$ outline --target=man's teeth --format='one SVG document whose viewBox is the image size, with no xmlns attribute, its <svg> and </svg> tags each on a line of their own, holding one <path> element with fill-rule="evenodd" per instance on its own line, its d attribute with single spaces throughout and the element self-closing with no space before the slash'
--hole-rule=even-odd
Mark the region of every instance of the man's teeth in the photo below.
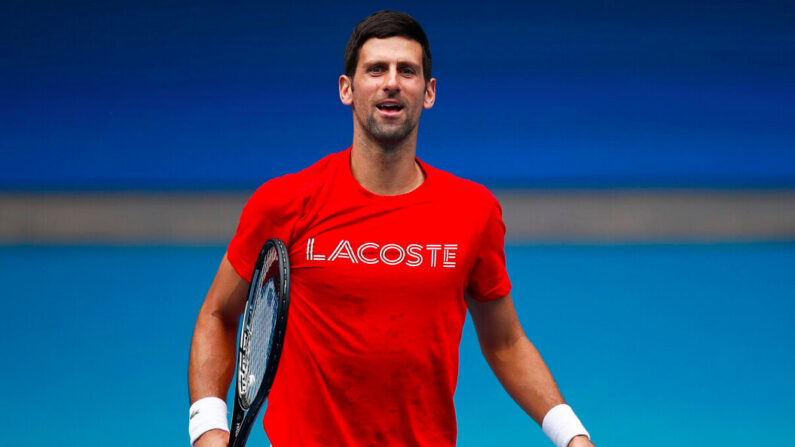
<svg viewBox="0 0 795 447">
<path fill-rule="evenodd" d="M 382 109 L 399 110 L 403 107 L 397 104 L 389 103 L 391 104 L 383 104 L 376 106 L 380 109 Z"/>
</svg>

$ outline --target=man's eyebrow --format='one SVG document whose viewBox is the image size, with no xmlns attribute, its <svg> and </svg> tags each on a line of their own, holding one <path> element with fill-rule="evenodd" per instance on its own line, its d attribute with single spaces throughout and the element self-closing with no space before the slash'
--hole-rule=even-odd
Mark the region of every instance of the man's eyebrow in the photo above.
<svg viewBox="0 0 795 447">
<path fill-rule="evenodd" d="M 374 59 L 362 59 L 361 62 L 363 64 L 389 64 L 395 61 L 392 59 L 372 58 Z M 419 63 L 410 60 L 402 59 L 395 62 L 399 65 L 408 65 L 419 66 Z"/>
<path fill-rule="evenodd" d="M 372 67 L 380 65 L 387 66 L 394 62 L 394 61 L 385 60 L 381 59 L 373 59 L 371 60 L 365 60 L 361 62 L 363 67 Z M 395 64 L 399 67 L 407 67 L 411 68 L 415 70 L 420 70 L 421 65 L 412 61 L 402 60 L 398 60 Z"/>
<path fill-rule="evenodd" d="M 408 61 L 398 61 L 398 66 L 407 66 L 413 68 L 418 69 L 422 66 L 421 65 L 414 62 Z"/>
</svg>

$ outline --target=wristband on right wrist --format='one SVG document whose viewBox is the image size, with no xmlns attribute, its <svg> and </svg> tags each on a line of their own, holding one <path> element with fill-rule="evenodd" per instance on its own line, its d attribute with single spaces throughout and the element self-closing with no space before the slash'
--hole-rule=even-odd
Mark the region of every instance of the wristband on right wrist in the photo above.
<svg viewBox="0 0 795 447">
<path fill-rule="evenodd" d="M 552 441 L 558 447 L 567 447 L 570 442 L 575 436 L 584 435 L 590 439 L 590 435 L 586 430 L 569 405 L 563 404 L 559 404 L 548 411 L 542 422 L 542 430 Z"/>
<path fill-rule="evenodd" d="M 190 442 L 192 446 L 199 437 L 206 432 L 215 429 L 220 429 L 225 431 L 229 431 L 227 416 L 227 406 L 225 401 L 217 397 L 207 397 L 198 400 L 191 405 L 189 412 L 189 428 Z"/>
</svg>

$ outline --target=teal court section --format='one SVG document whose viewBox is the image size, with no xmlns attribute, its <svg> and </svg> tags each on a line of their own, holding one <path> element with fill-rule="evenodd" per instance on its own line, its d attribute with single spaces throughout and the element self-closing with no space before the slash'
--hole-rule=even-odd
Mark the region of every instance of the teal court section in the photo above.
<svg viewBox="0 0 795 447">
<path fill-rule="evenodd" d="M 525 330 L 547 360 L 564 393 L 601 446 L 719 445 L 728 446 L 766 445 L 786 442 L 790 416 L 795 413 L 794 363 L 795 331 L 791 323 L 795 308 L 795 243 L 773 244 L 601 245 L 556 245 L 508 246 L 507 255 L 515 301 Z M 0 246 L 0 271 L 3 323 L 0 327 L 2 369 L 0 373 L 0 426 L 8 445 L 52 446 L 57 445 L 104 446 L 187 445 L 187 355 L 195 317 L 224 249 L 219 247 Z M 460 446 L 521 445 L 552 445 L 502 390 L 481 357 L 470 321 L 463 332 L 457 403 Z M 256 426 L 249 445 L 267 445 L 262 428 Z"/>
</svg>

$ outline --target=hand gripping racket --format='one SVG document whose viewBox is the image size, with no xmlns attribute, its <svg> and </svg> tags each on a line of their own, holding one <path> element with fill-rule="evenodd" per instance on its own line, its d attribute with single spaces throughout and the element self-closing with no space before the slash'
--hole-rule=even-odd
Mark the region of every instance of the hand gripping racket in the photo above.
<svg viewBox="0 0 795 447">
<path fill-rule="evenodd" d="M 275 376 L 285 335 L 289 301 L 289 284 L 290 272 L 288 254 L 285 244 L 280 239 L 270 239 L 264 245 L 260 252 L 251 280 L 247 302 L 239 330 L 235 401 L 230 434 L 229 447 L 240 447 L 245 445 L 252 426 L 269 392 Z"/>
</svg>

